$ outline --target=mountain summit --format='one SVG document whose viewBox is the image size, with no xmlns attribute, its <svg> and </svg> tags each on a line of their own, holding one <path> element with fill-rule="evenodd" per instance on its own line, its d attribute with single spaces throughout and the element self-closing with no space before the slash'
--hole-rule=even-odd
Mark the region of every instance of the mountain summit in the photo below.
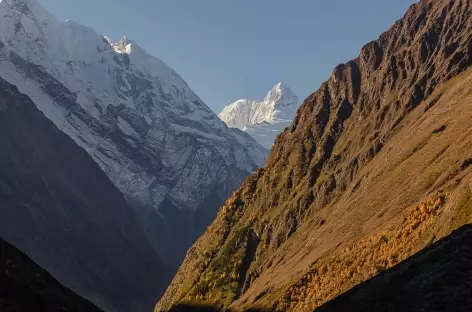
<svg viewBox="0 0 472 312">
<path fill-rule="evenodd" d="M 246 132 L 267 149 L 271 148 L 277 136 L 290 125 L 300 105 L 300 100 L 290 88 L 281 82 L 279 82 L 271 89 L 262 102 L 248 100 L 244 99 L 234 102 L 223 109 L 219 116 L 229 127 L 237 128 Z"/>
</svg>

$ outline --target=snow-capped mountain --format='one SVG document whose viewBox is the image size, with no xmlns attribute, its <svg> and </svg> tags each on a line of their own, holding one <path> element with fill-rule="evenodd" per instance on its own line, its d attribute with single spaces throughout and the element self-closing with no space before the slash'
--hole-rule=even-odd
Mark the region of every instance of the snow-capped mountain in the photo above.
<svg viewBox="0 0 472 312">
<path fill-rule="evenodd" d="M 245 133 L 228 128 L 202 101 L 176 72 L 160 60 L 152 56 L 126 37 L 117 42 L 73 21 L 59 22 L 35 0 L 3 0 L 0 5 L 0 75 L 32 99 L 40 110 L 61 130 L 87 151 L 112 181 L 136 207 L 137 215 L 150 239 L 168 261 L 174 264 L 184 257 L 186 249 L 211 221 L 219 207 L 246 176 L 264 164 L 267 151 Z M 155 237 L 167 236 L 163 241 Z"/>
<path fill-rule="evenodd" d="M 270 149 L 275 141 L 276 136 L 280 134 L 284 129 L 290 125 L 295 116 L 296 112 L 300 105 L 300 100 L 290 88 L 279 81 L 270 91 L 262 102 L 248 100 L 244 99 L 234 102 L 223 109 L 219 116 L 229 127 L 241 129 L 249 134 L 265 148 Z"/>
</svg>

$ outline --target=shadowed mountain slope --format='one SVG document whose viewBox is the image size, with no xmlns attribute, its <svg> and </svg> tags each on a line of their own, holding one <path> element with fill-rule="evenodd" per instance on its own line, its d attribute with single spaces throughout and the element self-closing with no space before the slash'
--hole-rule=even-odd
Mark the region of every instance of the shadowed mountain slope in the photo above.
<svg viewBox="0 0 472 312">
<path fill-rule="evenodd" d="M 472 33 L 472 2 L 468 0 L 423 0 L 411 7 L 406 14 L 378 39 L 364 46 L 358 58 L 336 67 L 330 78 L 303 102 L 291 127 L 278 137 L 265 167 L 246 180 L 221 209 L 215 222 L 190 250 L 176 277 L 157 306 L 156 311 L 164 311 L 178 304 L 205 304 L 239 311 L 256 308 L 272 311 L 311 311 L 361 283 L 396 265 L 462 226 L 472 222 L 472 129 L 469 124 L 472 117 Z"/>
<path fill-rule="evenodd" d="M 127 205 L 123 196 L 86 152 L 59 130 L 39 111 L 28 97 L 18 92 L 17 88 L 0 79 L 0 236 L 23 251 L 67 287 L 106 310 L 115 311 L 134 311 L 152 309 L 171 277 L 162 269 L 161 261 L 134 219 L 133 211 Z"/>
<path fill-rule="evenodd" d="M 84 311 L 91 312 L 98 312 L 102 311 L 89 302 L 67 289 L 25 255 L 12 246 L 0 239 L 0 311 L 7 312 L 36 311 L 48 311 L 53 312 L 57 311 L 80 312 Z"/>
<path fill-rule="evenodd" d="M 472 311 L 472 305 L 472 254 L 472 225 L 466 225 L 445 238 L 416 254 L 412 257 L 391 269 L 368 281 L 356 287 L 316 310 L 318 312 L 350 311 L 354 312 L 369 311 L 431 311 Z"/>
</svg>

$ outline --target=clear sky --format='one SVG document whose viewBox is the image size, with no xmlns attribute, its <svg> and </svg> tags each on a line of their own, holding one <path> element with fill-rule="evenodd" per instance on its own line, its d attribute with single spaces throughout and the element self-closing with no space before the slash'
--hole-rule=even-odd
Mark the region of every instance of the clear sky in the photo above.
<svg viewBox="0 0 472 312">
<path fill-rule="evenodd" d="M 43 5 L 61 20 L 70 19 L 93 28 L 114 40 L 118 40 L 124 35 L 175 69 L 198 95 L 217 113 L 227 104 L 241 98 L 260 100 L 279 80 L 290 86 L 302 100 L 318 88 L 321 83 L 327 79 L 336 65 L 355 58 L 364 44 L 375 39 L 406 12 L 407 8 L 416 1 L 410 0 L 172 0 L 39 0 Z"/>
</svg>

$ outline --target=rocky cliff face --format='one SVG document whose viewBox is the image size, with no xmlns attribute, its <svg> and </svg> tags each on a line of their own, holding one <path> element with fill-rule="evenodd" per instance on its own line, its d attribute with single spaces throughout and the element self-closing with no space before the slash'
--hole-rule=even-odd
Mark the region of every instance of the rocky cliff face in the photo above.
<svg viewBox="0 0 472 312">
<path fill-rule="evenodd" d="M 134 216 L 133 209 L 128 206 L 123 196 L 85 151 L 79 147 L 40 112 L 26 95 L 20 93 L 17 88 L 0 78 L 0 236 L 23 251 L 64 285 L 108 311 L 135 311 L 151 309 L 172 278 L 163 261 L 149 242 Z M 39 282 L 30 286 L 29 292 L 49 298 L 48 291 L 49 284 Z M 12 284 L 11 287 L 25 287 L 20 278 L 12 275 L 13 279 L 22 285 Z M 32 309 L 36 311 L 59 311 L 59 309 Z M 0 259 L 1 266 L 6 261 L 3 252 Z M 4 274 L 3 267 L 0 266 L 0 274 Z M 37 302 L 31 297 L 31 304 Z M 5 275 L 0 279 L 5 283 Z M 7 293 L 14 288 L 7 288 Z"/>
<path fill-rule="evenodd" d="M 230 129 L 212 112 L 174 71 L 161 61 L 153 57 L 134 43 L 125 38 L 116 43 L 88 28 L 71 21 L 59 22 L 34 0 L 5 0 L 0 3 L 0 76 L 18 87 L 20 91 L 31 97 L 40 110 L 62 131 L 68 135 L 92 157 L 118 189 L 123 192 L 136 209 L 136 215 L 147 235 L 164 260 L 174 269 L 185 255 L 185 251 L 213 219 L 218 208 L 246 176 L 264 163 L 266 151 L 245 133 Z"/>
<path fill-rule="evenodd" d="M 472 63 L 472 2 L 468 0 L 423 0 L 411 7 L 403 18 L 377 40 L 366 45 L 358 58 L 336 67 L 331 76 L 319 89 L 304 101 L 291 127 L 278 137 L 265 167 L 249 178 L 220 211 L 215 222 L 190 250 L 177 275 L 155 310 L 164 311 L 177 304 L 207 304 L 239 311 L 251 308 L 273 311 L 310 311 L 360 283 L 399 263 L 465 224 L 472 222 L 471 190 L 472 182 L 471 159 L 472 135 L 469 121 L 472 116 L 472 72 L 468 69 Z"/>
<path fill-rule="evenodd" d="M 279 81 L 270 91 L 262 102 L 241 99 L 229 105 L 223 109 L 219 116 L 229 127 L 240 129 L 247 133 L 264 147 L 270 150 L 277 136 L 290 126 L 301 103 L 299 99 L 289 87 Z"/>
<path fill-rule="evenodd" d="M 26 311 L 64 311 L 79 312 L 83 311 L 98 312 L 102 311 L 91 303 L 80 297 L 64 287 L 45 271 L 37 265 L 29 258 L 14 247 L 0 239 L 0 310 L 5 312 Z"/>
</svg>

